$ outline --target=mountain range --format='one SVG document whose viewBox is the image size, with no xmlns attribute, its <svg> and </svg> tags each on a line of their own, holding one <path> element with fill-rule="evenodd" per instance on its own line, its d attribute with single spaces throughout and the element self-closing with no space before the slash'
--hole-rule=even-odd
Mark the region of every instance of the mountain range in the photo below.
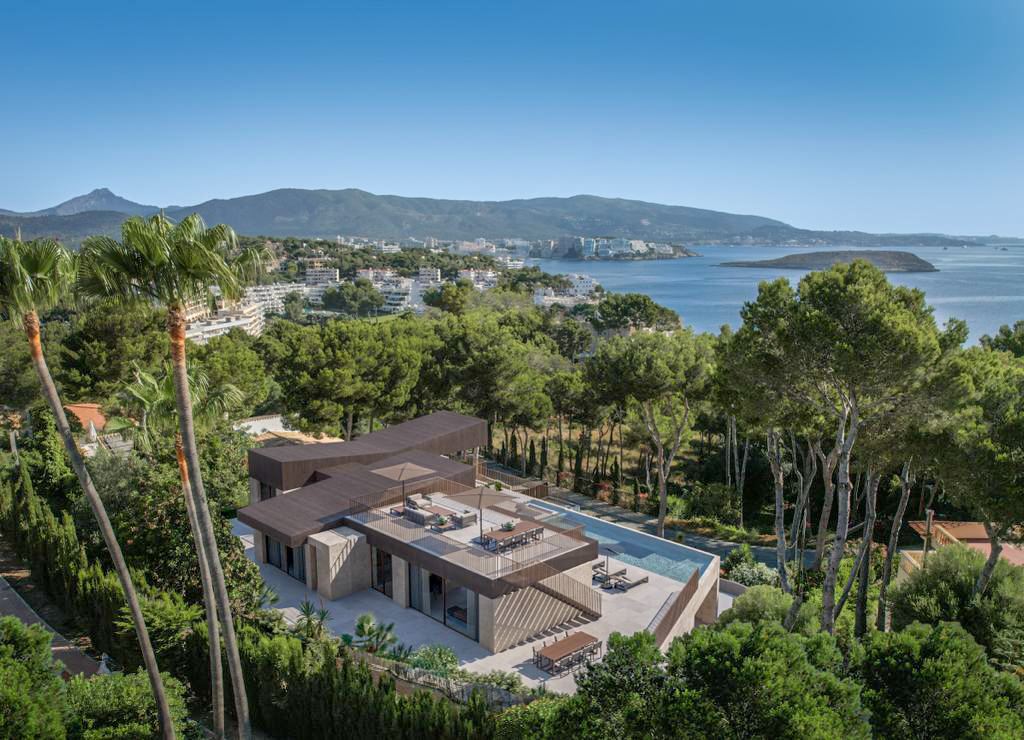
<svg viewBox="0 0 1024 740">
<path fill-rule="evenodd" d="M 164 206 L 163 210 L 172 220 L 197 211 L 208 224 L 227 223 L 242 235 L 278 237 L 333 238 L 337 235 L 392 239 L 433 237 L 444 240 L 513 237 L 548 240 L 562 236 L 594 236 L 631 238 L 693 245 L 739 243 L 754 244 L 887 246 L 960 245 L 972 240 L 933 234 L 870 234 L 862 232 L 816 231 L 801 229 L 767 217 L 588 195 L 495 201 L 454 200 L 378 195 L 356 189 L 329 190 L 279 189 L 260 194 L 212 200 L 190 206 Z M 21 213 L 0 209 L 0 234 L 10 236 L 19 230 L 23 238 L 53 237 L 74 246 L 90 234 L 117 235 L 120 223 L 128 216 L 154 214 L 161 208 L 134 202 L 101 188 L 39 211 Z"/>
</svg>

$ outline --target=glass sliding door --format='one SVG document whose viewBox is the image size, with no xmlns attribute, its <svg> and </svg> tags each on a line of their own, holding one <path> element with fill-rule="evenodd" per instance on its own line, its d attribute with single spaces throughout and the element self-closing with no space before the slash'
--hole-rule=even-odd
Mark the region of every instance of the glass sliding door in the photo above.
<svg viewBox="0 0 1024 740">
<path fill-rule="evenodd" d="M 409 603 L 410 607 L 420 612 L 424 612 L 423 603 L 423 587 L 422 568 L 412 563 L 408 563 Z"/>
<path fill-rule="evenodd" d="M 447 580 L 409 562 L 409 606 L 429 616 L 473 640 L 479 640 L 478 619 L 478 596 L 476 592 Z"/>
<path fill-rule="evenodd" d="M 284 570 L 292 577 L 304 582 L 305 580 L 305 567 L 304 546 L 300 546 L 296 549 L 285 545 L 285 565 Z"/>
<path fill-rule="evenodd" d="M 268 563 L 278 568 L 282 568 L 282 547 L 278 541 L 268 536 L 264 535 L 265 539 L 266 555 Z"/>
<path fill-rule="evenodd" d="M 444 607 L 444 578 L 430 572 L 429 577 L 429 598 L 427 614 L 438 621 L 443 621 Z"/>
<path fill-rule="evenodd" d="M 474 640 L 478 640 L 477 617 L 477 609 L 478 601 L 476 592 L 448 581 L 445 588 L 445 624 L 451 628 Z"/>
<path fill-rule="evenodd" d="M 371 547 L 371 584 L 374 589 L 389 597 L 393 596 L 392 555 L 375 547 Z"/>
</svg>

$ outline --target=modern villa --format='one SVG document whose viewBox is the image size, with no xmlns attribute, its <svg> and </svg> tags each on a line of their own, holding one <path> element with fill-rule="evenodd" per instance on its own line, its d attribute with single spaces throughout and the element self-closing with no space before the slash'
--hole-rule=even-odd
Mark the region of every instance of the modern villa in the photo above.
<svg viewBox="0 0 1024 740">
<path fill-rule="evenodd" d="M 265 569 L 279 569 L 327 603 L 340 603 L 372 589 L 396 607 L 418 611 L 479 645 L 478 656 L 510 653 L 534 638 L 581 625 L 597 636 L 648 629 L 664 644 L 671 636 L 716 618 L 718 603 L 718 557 L 596 519 L 547 501 L 547 484 L 519 480 L 502 486 L 477 456 L 487 441 L 487 421 L 444 410 L 377 431 L 348 442 L 282 445 L 249 451 L 250 505 L 238 511 L 238 520 L 252 532 L 251 557 Z"/>
</svg>

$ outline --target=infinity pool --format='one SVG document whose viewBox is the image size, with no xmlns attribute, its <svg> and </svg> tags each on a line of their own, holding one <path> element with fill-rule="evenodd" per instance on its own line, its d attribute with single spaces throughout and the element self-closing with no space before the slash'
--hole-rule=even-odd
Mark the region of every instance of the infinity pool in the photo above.
<svg viewBox="0 0 1024 740">
<path fill-rule="evenodd" d="M 529 506 L 556 514 L 555 521 L 563 521 L 572 525 L 582 525 L 587 536 L 597 541 L 599 545 L 599 554 L 612 556 L 619 560 L 684 583 L 688 581 L 695 569 L 703 572 L 714 559 L 712 555 L 626 527 L 604 521 L 595 517 L 552 504 L 548 502 L 530 501 Z"/>
</svg>

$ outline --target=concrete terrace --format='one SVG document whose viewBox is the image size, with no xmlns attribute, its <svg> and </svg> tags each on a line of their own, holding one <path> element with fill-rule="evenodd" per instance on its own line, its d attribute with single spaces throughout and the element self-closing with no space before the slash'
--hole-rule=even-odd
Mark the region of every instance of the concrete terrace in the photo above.
<svg viewBox="0 0 1024 740">
<path fill-rule="evenodd" d="M 481 673 L 496 670 L 518 672 L 527 686 L 545 685 L 551 690 L 562 693 L 573 693 L 576 688 L 573 673 L 552 677 L 532 664 L 533 649 L 565 633 L 565 626 L 542 634 L 526 642 L 493 654 L 474 641 L 416 610 L 401 607 L 390 598 L 370 588 L 334 601 L 323 600 L 316 592 L 272 565 L 259 563 L 255 554 L 252 529 L 235 519 L 233 523 L 234 532 L 244 543 L 246 555 L 256 563 L 265 582 L 277 592 L 279 600 L 276 605 L 287 622 L 294 623 L 299 616 L 299 605 L 306 599 L 326 609 L 330 615 L 327 626 L 334 635 L 353 631 L 356 618 L 364 612 L 372 612 L 379 622 L 394 623 L 398 640 L 414 648 L 429 644 L 443 644 L 453 648 L 463 669 Z M 602 590 L 602 616 L 594 621 L 583 617 L 568 626 L 570 630 L 583 629 L 606 644 L 612 632 L 631 634 L 647 628 L 671 593 L 680 590 L 681 584 L 677 581 L 612 558 L 609 562 L 612 572 L 625 567 L 631 579 L 647 576 L 649 581 L 625 592 Z M 567 573 L 582 582 L 589 582 L 592 563 L 607 559 L 603 556 L 579 566 Z"/>
</svg>

